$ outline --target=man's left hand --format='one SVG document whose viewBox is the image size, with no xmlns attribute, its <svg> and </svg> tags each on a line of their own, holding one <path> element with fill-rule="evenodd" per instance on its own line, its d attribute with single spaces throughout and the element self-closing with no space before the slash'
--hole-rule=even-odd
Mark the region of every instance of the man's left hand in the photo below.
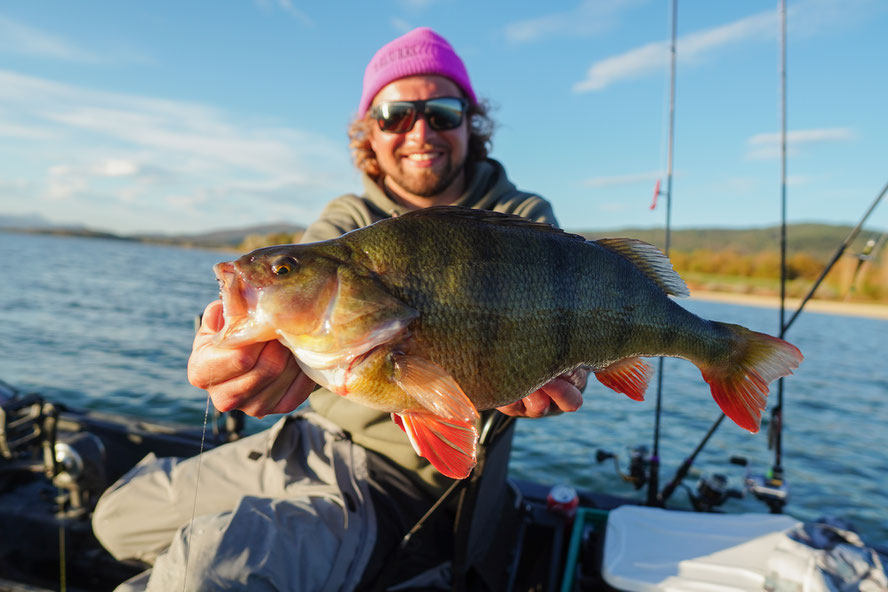
<svg viewBox="0 0 888 592">
<path fill-rule="evenodd" d="M 537 418 L 564 412 L 572 412 L 578 410 L 583 402 L 582 392 L 586 385 L 589 370 L 585 368 L 579 368 L 570 373 L 557 377 L 536 391 L 521 400 L 498 408 L 499 411 L 509 416 L 520 417 Z"/>
</svg>

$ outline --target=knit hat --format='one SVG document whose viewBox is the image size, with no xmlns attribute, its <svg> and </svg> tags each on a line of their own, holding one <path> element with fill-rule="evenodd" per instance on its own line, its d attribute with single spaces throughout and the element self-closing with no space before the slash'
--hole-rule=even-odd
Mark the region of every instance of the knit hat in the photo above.
<svg viewBox="0 0 888 592">
<path fill-rule="evenodd" d="M 363 90 L 357 116 L 363 117 L 378 92 L 389 83 L 404 77 L 423 74 L 438 75 L 448 78 L 460 87 L 472 104 L 477 102 L 468 74 L 462 61 L 447 41 L 428 27 L 420 27 L 388 43 L 378 50 L 367 66 L 363 81 Z"/>
</svg>

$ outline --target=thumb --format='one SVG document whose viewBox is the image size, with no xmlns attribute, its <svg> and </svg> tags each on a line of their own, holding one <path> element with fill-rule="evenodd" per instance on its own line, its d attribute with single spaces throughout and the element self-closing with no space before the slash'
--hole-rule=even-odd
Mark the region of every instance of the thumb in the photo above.
<svg viewBox="0 0 888 592">
<path fill-rule="evenodd" d="M 224 327 L 223 309 L 221 300 L 216 300 L 207 305 L 202 316 L 202 329 L 205 329 L 210 332 L 216 333 Z"/>
</svg>

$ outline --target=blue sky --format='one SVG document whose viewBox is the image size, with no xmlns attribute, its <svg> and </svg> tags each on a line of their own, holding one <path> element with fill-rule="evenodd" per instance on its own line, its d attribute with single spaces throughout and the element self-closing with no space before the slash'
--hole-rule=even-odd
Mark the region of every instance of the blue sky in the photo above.
<svg viewBox="0 0 888 592">
<path fill-rule="evenodd" d="M 345 129 L 357 106 L 365 64 L 380 45 L 416 26 L 431 26 L 450 40 L 467 64 L 476 92 L 492 102 L 498 126 L 493 152 L 519 186 L 551 199 L 562 226 L 576 230 L 663 225 L 665 208 L 649 209 L 655 180 L 666 176 L 669 4 L 666 0 L 526 1 L 398 0 L 359 3 L 280 0 L 85 2 L 10 0 L 0 5 L 0 214 L 39 214 L 51 220 L 125 233 L 145 231 L 188 232 L 272 222 L 310 223 L 331 197 L 360 189 L 359 179 L 350 162 Z M 686 0 L 679 3 L 673 226 L 768 226 L 779 221 L 778 2 Z M 888 35 L 888 3 L 880 0 L 800 0 L 788 2 L 789 220 L 854 223 L 888 179 Z M 888 206 L 882 206 L 869 225 L 888 228 Z"/>
</svg>

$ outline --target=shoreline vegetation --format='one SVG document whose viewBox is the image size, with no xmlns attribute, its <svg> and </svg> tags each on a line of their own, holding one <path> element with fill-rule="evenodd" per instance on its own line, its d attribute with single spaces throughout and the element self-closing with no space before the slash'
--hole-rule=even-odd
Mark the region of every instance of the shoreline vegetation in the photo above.
<svg viewBox="0 0 888 592">
<path fill-rule="evenodd" d="M 688 229 L 672 231 L 670 258 L 675 269 L 687 283 L 693 298 L 777 309 L 779 305 L 780 281 L 780 258 L 776 248 L 779 230 L 775 228 L 753 229 Z M 806 311 L 888 319 L 888 246 L 882 231 L 864 230 L 849 246 L 820 284 L 814 296 L 806 305 Z M 145 235 L 123 236 L 83 229 L 42 228 L 32 229 L 0 228 L 0 232 L 33 233 L 122 240 L 245 253 L 264 246 L 298 242 L 304 229 L 300 226 L 276 224 L 190 235 Z M 818 224 L 795 224 L 788 228 L 788 249 L 786 275 L 786 310 L 792 315 L 850 231 L 850 227 Z M 580 232 L 585 237 L 592 240 L 606 236 L 620 236 L 642 240 L 663 248 L 664 232 L 659 229 L 628 228 L 604 232 Z"/>
</svg>

